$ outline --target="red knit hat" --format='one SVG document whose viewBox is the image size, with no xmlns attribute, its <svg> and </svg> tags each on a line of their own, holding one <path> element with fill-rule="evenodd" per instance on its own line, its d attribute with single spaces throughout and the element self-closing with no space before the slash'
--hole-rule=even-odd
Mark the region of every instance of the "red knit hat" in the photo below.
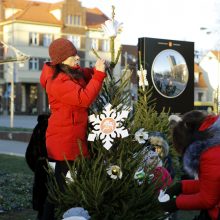
<svg viewBox="0 0 220 220">
<path fill-rule="evenodd" d="M 77 51 L 75 47 L 72 42 L 64 38 L 58 38 L 51 43 L 49 47 L 49 55 L 51 59 L 51 64 L 54 65 L 61 63 L 69 57 L 71 56 L 75 56 L 77 53 Z"/>
</svg>

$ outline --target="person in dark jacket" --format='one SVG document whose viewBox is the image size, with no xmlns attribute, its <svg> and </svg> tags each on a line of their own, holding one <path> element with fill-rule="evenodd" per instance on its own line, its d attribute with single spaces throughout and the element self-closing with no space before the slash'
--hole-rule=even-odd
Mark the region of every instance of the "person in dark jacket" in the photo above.
<svg viewBox="0 0 220 220">
<path fill-rule="evenodd" d="M 188 174 L 195 178 L 191 179 L 183 180 L 170 187 L 166 192 L 170 197 L 170 200 L 160 203 L 164 211 L 171 212 L 178 210 L 203 210 L 197 219 L 212 220 L 220 219 L 219 213 L 220 205 L 220 127 L 220 115 L 214 116 L 198 110 L 193 110 L 183 115 L 183 117 L 174 125 L 172 134 L 174 147 L 183 157 L 183 162 L 184 168 Z"/>
<path fill-rule="evenodd" d="M 42 216 L 43 212 L 43 208 L 47 195 L 47 176 L 48 176 L 46 171 L 47 165 L 47 158 L 46 143 L 45 136 L 48 123 L 48 120 L 49 114 L 42 114 L 38 116 L 37 120 L 37 124 L 34 128 L 29 142 L 26 150 L 25 157 L 27 163 L 29 167 L 34 173 L 34 180 L 32 192 L 32 205 L 34 210 L 38 211 L 38 218 L 40 219 Z"/>
<path fill-rule="evenodd" d="M 82 68 L 79 66 L 80 58 L 75 47 L 70 40 L 59 38 L 52 42 L 49 47 L 49 54 L 52 61 L 44 64 L 40 78 L 40 83 L 46 90 L 50 107 L 51 114 L 48 121 L 48 125 L 46 133 L 46 147 L 49 161 L 55 161 L 55 177 L 58 185 L 61 191 L 64 191 L 65 179 L 63 178 L 68 172 L 67 160 L 70 164 L 79 156 L 89 157 L 87 145 L 87 136 L 88 110 L 90 106 L 95 100 L 101 90 L 104 79 L 106 77 L 105 68 L 105 61 L 101 59 L 98 59 L 94 68 Z M 45 210 L 43 218 L 45 220 L 50 220 L 54 219 L 53 206 L 51 203 L 47 202 L 45 206 Z"/>
</svg>

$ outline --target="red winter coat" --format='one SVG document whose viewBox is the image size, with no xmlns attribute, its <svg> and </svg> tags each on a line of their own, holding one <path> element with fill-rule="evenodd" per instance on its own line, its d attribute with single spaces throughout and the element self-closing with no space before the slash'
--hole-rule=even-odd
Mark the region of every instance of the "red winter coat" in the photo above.
<svg viewBox="0 0 220 220">
<path fill-rule="evenodd" d="M 40 83 L 46 90 L 48 97 L 51 113 L 48 123 L 48 127 L 46 133 L 46 144 L 48 156 L 50 159 L 57 160 L 73 160 L 80 155 L 80 145 L 82 148 L 82 152 L 84 156 L 88 156 L 87 141 L 86 132 L 87 134 L 88 110 L 89 107 L 98 95 L 101 89 L 103 81 L 106 76 L 106 74 L 91 68 L 82 68 L 85 78 L 86 79 L 75 80 L 71 80 L 69 76 L 63 73 L 57 74 L 59 75 L 53 80 L 52 77 L 54 70 L 48 63 L 44 65 L 40 78 Z"/>
<path fill-rule="evenodd" d="M 182 180 L 182 193 L 176 199 L 176 204 L 178 209 L 187 210 L 208 210 L 209 215 L 212 220 L 217 220 L 219 212 L 220 206 L 220 117 L 212 117 L 207 118 L 205 122 L 202 125 L 199 130 L 211 129 L 210 130 L 213 135 L 213 138 L 203 141 L 199 141 L 195 142 L 189 146 L 185 153 L 184 158 L 184 165 L 186 169 L 192 173 L 198 173 L 198 180 Z"/>
</svg>

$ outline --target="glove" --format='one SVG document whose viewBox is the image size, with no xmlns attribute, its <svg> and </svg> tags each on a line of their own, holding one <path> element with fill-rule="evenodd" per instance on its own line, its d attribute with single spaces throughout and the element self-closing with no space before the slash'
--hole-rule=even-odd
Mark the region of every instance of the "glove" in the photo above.
<svg viewBox="0 0 220 220">
<path fill-rule="evenodd" d="M 176 199 L 170 199 L 170 196 L 169 195 L 164 192 L 166 191 L 160 190 L 159 196 L 158 197 L 158 201 L 160 202 L 159 204 L 161 208 L 164 212 L 168 212 L 171 213 L 176 211 L 177 209 L 176 203 Z"/>
<path fill-rule="evenodd" d="M 176 205 L 176 199 L 172 199 L 166 202 L 160 202 L 160 206 L 163 211 L 166 212 L 172 213 L 173 212 L 177 211 L 178 209 Z"/>
<path fill-rule="evenodd" d="M 177 196 L 182 193 L 182 183 L 180 182 L 178 182 L 174 184 L 166 190 L 166 194 L 168 194 L 169 195 L 171 199 L 175 196 Z"/>
</svg>

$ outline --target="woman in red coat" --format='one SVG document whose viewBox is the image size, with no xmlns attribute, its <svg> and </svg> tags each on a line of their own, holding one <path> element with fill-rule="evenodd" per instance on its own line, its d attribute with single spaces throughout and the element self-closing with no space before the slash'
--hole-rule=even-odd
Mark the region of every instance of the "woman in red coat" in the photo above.
<svg viewBox="0 0 220 220">
<path fill-rule="evenodd" d="M 64 177 L 68 171 L 68 167 L 65 160 L 69 161 L 70 163 L 82 154 L 86 157 L 88 156 L 87 142 L 86 132 L 87 134 L 88 109 L 98 95 L 102 87 L 103 81 L 106 76 L 105 69 L 105 60 L 98 59 L 94 68 L 80 68 L 79 63 L 80 58 L 77 54 L 77 51 L 74 45 L 68 40 L 63 38 L 59 38 L 52 42 L 49 48 L 49 53 L 51 60 L 51 62 L 44 64 L 40 80 L 41 85 L 46 89 L 50 107 L 51 115 L 48 122 L 48 127 L 46 133 L 46 147 L 49 160 L 56 162 L 55 169 L 55 176 L 59 187 L 62 191 L 65 183 Z M 54 219 L 52 204 L 47 202 L 43 219 Z"/>
<path fill-rule="evenodd" d="M 188 180 L 183 180 L 166 191 L 166 193 L 170 195 L 171 200 L 161 203 L 164 210 L 170 212 L 174 211 L 178 209 L 183 210 L 202 210 L 201 214 L 199 219 L 209 220 L 215 220 L 220 219 L 220 141 L 220 117 L 218 116 L 208 115 L 203 112 L 194 110 L 185 114 L 174 126 L 173 131 L 173 143 L 178 152 L 183 155 L 183 164 L 185 169 L 188 174 L 194 177 L 194 179 Z"/>
</svg>

